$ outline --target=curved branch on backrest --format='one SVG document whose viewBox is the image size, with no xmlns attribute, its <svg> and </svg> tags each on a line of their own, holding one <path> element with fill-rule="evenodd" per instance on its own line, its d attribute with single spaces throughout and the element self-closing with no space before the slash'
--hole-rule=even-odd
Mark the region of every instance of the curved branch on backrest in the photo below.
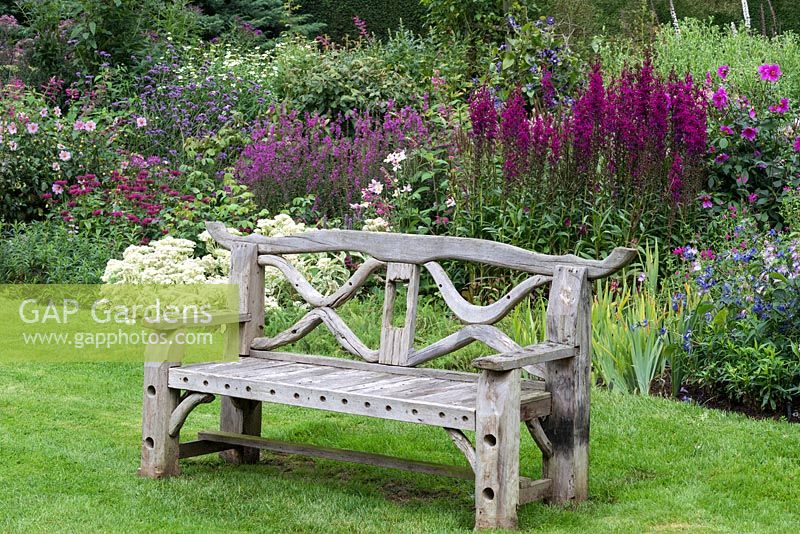
<svg viewBox="0 0 800 534">
<path fill-rule="evenodd" d="M 315 329 L 320 324 L 324 324 L 335 337 L 340 346 L 352 354 L 360 357 L 368 362 L 378 362 L 378 351 L 370 349 L 355 335 L 332 308 L 322 307 L 310 311 L 293 326 L 271 338 L 262 337 L 254 339 L 251 345 L 252 350 L 272 350 L 299 340 Z"/>
<path fill-rule="evenodd" d="M 496 327 L 488 325 L 470 325 L 422 349 L 413 351 L 408 360 L 408 365 L 414 366 L 446 354 L 454 352 L 476 341 L 480 341 L 499 353 L 512 352 L 521 349 L 521 346 Z"/>
<path fill-rule="evenodd" d="M 538 275 L 527 279 L 515 287 L 502 298 L 487 306 L 474 305 L 462 297 L 442 267 L 437 262 L 429 262 L 424 265 L 437 284 L 444 301 L 457 318 L 467 324 L 479 324 L 488 325 L 496 323 L 504 317 L 524 298 L 535 288 L 551 281 L 553 278 Z"/>
<path fill-rule="evenodd" d="M 627 248 L 617 248 L 603 260 L 590 260 L 571 255 L 556 256 L 531 252 L 515 246 L 479 239 L 469 238 L 340 230 L 318 230 L 282 237 L 267 237 L 258 235 L 238 236 L 229 233 L 221 223 L 205 223 L 209 234 L 224 248 L 230 249 L 237 242 L 253 243 L 258 245 L 259 253 L 271 255 L 347 251 L 360 252 L 386 262 L 410 263 L 419 265 L 440 260 L 456 260 L 477 262 L 551 277 L 557 265 L 586 267 L 589 279 L 603 278 L 617 271 L 632 261 L 636 255 L 636 250 Z"/>
<path fill-rule="evenodd" d="M 290 262 L 279 256 L 263 255 L 258 258 L 259 265 L 274 267 L 280 270 L 300 296 L 309 304 L 314 307 L 326 307 L 337 308 L 354 297 L 357 292 L 366 282 L 371 274 L 380 268 L 385 267 L 386 263 L 372 258 L 367 259 L 351 276 L 343 285 L 332 294 L 325 296 L 318 292 Z"/>
</svg>

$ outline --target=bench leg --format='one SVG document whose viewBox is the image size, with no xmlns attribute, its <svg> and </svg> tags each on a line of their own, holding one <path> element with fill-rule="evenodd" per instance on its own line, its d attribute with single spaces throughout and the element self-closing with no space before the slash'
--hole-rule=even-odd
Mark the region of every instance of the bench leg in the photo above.
<svg viewBox="0 0 800 534">
<path fill-rule="evenodd" d="M 141 462 L 139 475 L 153 478 L 157 478 L 180 475 L 180 469 L 178 461 L 179 456 L 179 436 L 169 437 L 169 424 L 170 416 L 178 405 L 181 391 L 167 387 L 169 368 L 178 364 L 166 362 L 145 362 L 144 375 L 143 412 Z"/>
<path fill-rule="evenodd" d="M 515 529 L 517 525 L 517 507 L 519 500 L 520 396 L 520 370 L 501 372 L 483 371 L 479 377 L 476 420 L 476 467 L 475 471 L 476 529 Z"/>
<path fill-rule="evenodd" d="M 560 504 L 572 501 L 582 501 L 588 499 L 588 481 L 591 349 L 591 285 L 587 280 L 586 268 L 560 267 L 555 270 L 547 314 L 547 332 L 549 340 L 579 347 L 576 357 L 546 363 L 546 388 L 551 394 L 551 412 L 543 424 L 543 428 L 552 443 L 552 455 L 543 460 L 543 477 L 552 479 L 551 494 L 546 502 L 553 504 Z"/>
<path fill-rule="evenodd" d="M 257 436 L 261 436 L 262 402 L 228 397 L 221 397 L 220 431 Z M 236 464 L 253 464 L 258 462 L 260 457 L 260 449 L 251 447 L 240 447 L 219 453 L 225 461 Z"/>
</svg>

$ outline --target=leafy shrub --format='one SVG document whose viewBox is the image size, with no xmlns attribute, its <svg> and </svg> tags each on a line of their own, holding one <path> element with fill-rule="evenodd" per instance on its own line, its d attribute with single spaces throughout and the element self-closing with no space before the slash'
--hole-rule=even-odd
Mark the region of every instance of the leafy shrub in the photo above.
<svg viewBox="0 0 800 534">
<path fill-rule="evenodd" d="M 790 231 L 796 236 L 800 236 L 800 187 L 785 190 L 782 198 L 781 207 L 781 214 L 784 221 Z"/>
<path fill-rule="evenodd" d="M 270 86 L 279 100 L 296 109 L 313 113 L 345 113 L 351 110 L 385 106 L 388 101 L 406 102 L 415 91 L 415 81 L 399 68 L 389 64 L 384 58 L 359 45 L 352 47 L 322 50 L 317 44 L 294 38 L 278 45 L 271 65 L 272 71 Z"/>
<path fill-rule="evenodd" d="M 30 69 L 23 73 L 23 79 L 37 86 L 53 76 L 70 82 L 82 73 L 96 74 L 104 63 L 131 65 L 159 47 L 168 30 L 173 34 L 169 39 L 181 40 L 190 39 L 194 33 L 192 12 L 187 10 L 183 1 L 167 2 L 160 0 L 117 0 L 110 2 L 103 0 L 24 0 L 19 3 L 29 36 Z"/>
<path fill-rule="evenodd" d="M 209 38 L 218 36 L 229 30 L 237 28 L 250 33 L 255 37 L 270 39 L 275 38 L 284 31 L 306 35 L 319 31 L 324 25 L 309 22 L 309 15 L 299 15 L 294 13 L 290 5 L 282 0 L 235 0 L 231 1 L 215 0 L 194 0 L 193 4 L 201 10 L 199 21 L 204 37 Z"/>
<path fill-rule="evenodd" d="M 705 238 L 690 246 L 680 247 L 673 251 L 682 264 L 682 270 L 709 306 L 699 307 L 694 313 L 704 316 L 685 348 L 691 350 L 688 360 L 689 377 L 736 400 L 754 403 L 773 408 L 789 399 L 800 378 L 800 363 L 797 359 L 797 347 L 800 337 L 800 241 L 774 231 L 762 232 L 748 210 L 731 204 L 731 209 L 714 220 Z"/>
<path fill-rule="evenodd" d="M 800 138 L 794 135 L 795 118 L 791 111 L 792 103 L 777 87 L 780 82 L 780 66 L 776 64 L 765 64 L 758 67 L 765 77 L 761 82 L 763 86 L 753 95 L 742 94 L 726 79 L 731 74 L 728 66 L 723 65 L 716 69 L 718 74 L 707 83 L 711 97 L 710 114 L 715 127 L 711 129 L 711 150 L 709 166 L 711 170 L 708 187 L 717 203 L 724 206 L 731 200 L 755 204 L 760 210 L 752 215 L 764 222 L 770 219 L 773 223 L 780 222 L 779 208 L 785 188 L 792 189 L 800 185 Z M 750 74 L 756 78 L 757 70 Z M 705 199 L 706 206 L 711 200 Z"/>
<path fill-rule="evenodd" d="M 68 180 L 91 168 L 101 172 L 109 166 L 113 166 L 117 158 L 108 145 L 115 136 L 119 135 L 120 127 L 113 117 L 88 107 L 85 112 L 83 106 L 76 104 L 64 111 L 60 107 L 49 105 L 43 97 L 17 84 L 8 84 L 3 88 L 0 103 L 0 183 L 4 192 L 0 203 L 0 218 L 8 220 L 27 220 L 44 215 L 43 195 L 47 196 L 54 180 Z"/>
<path fill-rule="evenodd" d="M 425 11 L 418 0 L 396 0 L 392 1 L 376 0 L 317 0 L 313 2 L 302 2 L 298 12 L 309 14 L 315 22 L 324 23 L 323 31 L 336 41 L 340 41 L 348 37 L 356 39 L 359 35 L 359 29 L 353 24 L 353 18 L 358 17 L 365 22 L 366 30 L 381 38 L 386 38 L 401 26 L 416 33 L 422 33 Z"/>
<path fill-rule="evenodd" d="M 499 54 L 490 62 L 489 75 L 485 77 L 487 85 L 501 88 L 500 94 L 504 96 L 515 87 L 521 87 L 530 101 L 536 103 L 538 108 L 550 108 L 562 101 L 571 102 L 582 72 L 582 62 L 555 29 L 555 19 L 551 16 L 532 20 L 528 18 L 527 10 L 520 10 L 506 16 L 507 33 L 504 40 L 497 49 Z"/>
<path fill-rule="evenodd" d="M 69 180 L 56 180 L 53 185 L 53 192 L 46 195 L 52 217 L 58 217 L 82 230 L 97 231 L 102 229 L 110 236 L 128 242 L 146 242 L 166 234 L 173 234 L 180 237 L 193 237 L 200 233 L 206 220 L 223 220 L 244 230 L 251 229 L 257 211 L 252 201 L 252 195 L 245 186 L 234 183 L 230 174 L 220 182 L 201 174 L 205 179 L 195 176 L 189 181 L 185 179 L 182 172 L 171 167 L 167 162 L 156 156 L 145 158 L 136 155 L 121 162 L 120 167 L 105 175 L 83 174 Z"/>
<path fill-rule="evenodd" d="M 127 243 L 108 239 L 107 233 L 102 229 L 78 233 L 74 229 L 56 221 L 39 221 L 30 223 L 18 223 L 4 227 L 0 244 L 0 283 L 53 284 L 99 284 L 107 261 L 121 250 Z"/>
</svg>

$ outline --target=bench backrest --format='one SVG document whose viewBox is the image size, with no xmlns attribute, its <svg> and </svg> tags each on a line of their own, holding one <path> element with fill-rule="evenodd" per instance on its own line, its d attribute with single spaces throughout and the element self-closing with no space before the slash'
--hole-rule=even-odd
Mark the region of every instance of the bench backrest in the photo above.
<svg viewBox="0 0 800 534">
<path fill-rule="evenodd" d="M 572 255 L 547 255 L 492 241 L 469 238 L 337 230 L 311 231 L 284 237 L 238 236 L 230 234 L 221 223 L 207 223 L 207 229 L 216 242 L 232 252 L 231 283 L 239 284 L 242 313 L 249 314 L 250 319 L 242 324 L 240 332 L 240 353 L 245 356 L 251 350 L 270 350 L 297 341 L 322 323 L 329 329 L 343 348 L 367 361 L 392 365 L 413 366 L 455 351 L 474 341 L 480 341 L 500 352 L 515 351 L 519 346 L 493 325 L 506 315 L 535 288 L 551 281 L 561 268 L 577 268 L 590 280 L 606 277 L 629 263 L 635 256 L 635 250 L 617 247 L 604 261 L 589 260 Z M 457 260 L 480 263 L 524 272 L 532 275 L 495 302 L 486 306 L 474 305 L 463 298 L 438 261 Z M 372 274 L 379 270 L 386 270 L 386 285 L 380 345 L 377 350 L 369 348 L 350 330 L 335 310 L 354 296 Z M 264 270 L 266 266 L 278 268 L 312 309 L 292 327 L 272 338 L 263 338 Z M 414 339 L 420 274 L 422 267 L 430 273 L 448 307 L 466 327 L 422 349 L 414 349 Z M 370 256 L 338 290 L 327 296 L 321 295 L 283 255 L 343 251 L 361 253 Z M 407 285 L 405 323 L 401 326 L 393 326 L 395 303 L 401 283 Z"/>
</svg>

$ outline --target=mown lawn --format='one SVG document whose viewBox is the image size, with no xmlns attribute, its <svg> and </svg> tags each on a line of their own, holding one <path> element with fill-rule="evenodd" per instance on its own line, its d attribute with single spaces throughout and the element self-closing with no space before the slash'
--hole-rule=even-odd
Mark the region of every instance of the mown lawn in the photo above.
<svg viewBox="0 0 800 534">
<path fill-rule="evenodd" d="M 24 365 L 0 367 L 0 531 L 5 532 L 411 532 L 469 532 L 473 526 L 472 487 L 468 482 L 306 458 L 265 455 L 259 466 L 224 466 L 215 455 L 183 461 L 183 477 L 160 481 L 138 479 L 141 368 L 133 364 Z M 800 516 L 800 426 L 771 421 L 757 421 L 665 400 L 622 397 L 599 390 L 592 391 L 591 500 L 566 510 L 533 503 L 520 509 L 520 525 L 524 530 L 550 532 L 795 532 Z M 434 428 L 267 405 L 264 414 L 264 436 L 467 465 L 443 432 Z M 187 440 L 199 429 L 215 427 L 217 403 L 200 407 L 190 418 L 182 434 Z M 523 441 L 523 471 L 535 476 L 540 464 L 529 438 Z"/>
</svg>

